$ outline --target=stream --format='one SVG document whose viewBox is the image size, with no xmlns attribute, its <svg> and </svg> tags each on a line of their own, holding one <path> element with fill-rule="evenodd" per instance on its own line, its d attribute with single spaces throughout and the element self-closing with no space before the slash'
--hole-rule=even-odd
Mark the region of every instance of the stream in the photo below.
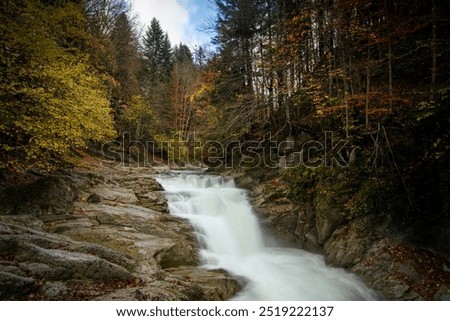
<svg viewBox="0 0 450 321">
<path fill-rule="evenodd" d="M 232 299 L 237 300 L 263 300 L 267 301 L 312 300 L 374 300 L 378 298 L 375 292 L 367 287 L 357 276 L 342 269 L 327 266 L 322 256 L 297 249 L 267 246 L 255 213 L 247 198 L 247 192 L 236 187 L 233 180 L 226 180 L 220 176 L 205 175 L 193 172 L 189 173 L 175 173 L 162 175 L 157 179 L 166 191 L 170 211 L 173 215 L 187 219 L 193 226 L 201 247 L 200 256 L 202 266 L 209 269 L 221 268 L 245 280 L 246 284 L 240 293 Z"/>
</svg>

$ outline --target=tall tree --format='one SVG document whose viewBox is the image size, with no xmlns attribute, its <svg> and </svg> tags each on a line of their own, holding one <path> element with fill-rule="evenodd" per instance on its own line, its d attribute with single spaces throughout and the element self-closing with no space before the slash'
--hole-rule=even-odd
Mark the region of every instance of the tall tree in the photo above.
<svg viewBox="0 0 450 321">
<path fill-rule="evenodd" d="M 199 81 L 199 70 L 195 67 L 190 49 L 182 43 L 174 47 L 174 57 L 175 62 L 172 74 L 172 102 L 175 113 L 174 126 L 176 128 L 180 141 L 188 141 L 195 115 L 195 110 L 191 100 L 191 97 L 194 93 Z"/>
<path fill-rule="evenodd" d="M 255 121 L 255 117 L 257 113 L 255 102 L 255 67 L 253 58 L 254 48 L 254 36 L 258 29 L 258 25 L 260 10 L 260 1 L 236 0 L 216 0 L 216 4 L 218 8 L 218 16 L 216 28 L 217 35 L 214 42 L 219 46 L 221 54 L 215 65 L 221 76 L 216 87 L 219 92 L 218 98 L 225 97 L 226 99 L 239 100 L 239 108 L 230 107 L 225 101 L 222 102 L 226 108 L 226 122 L 229 126 L 225 131 L 239 132 L 243 133 L 248 132 Z"/>
<path fill-rule="evenodd" d="M 159 22 L 156 18 L 153 18 L 145 34 L 143 41 L 144 69 L 144 78 L 151 82 L 154 81 L 167 81 L 169 78 L 173 63 L 173 55 L 169 38 L 167 34 L 162 29 Z"/>
<path fill-rule="evenodd" d="M 120 15 L 127 13 L 131 10 L 131 7 L 127 0 L 86 0 L 86 15 L 89 29 L 90 33 L 98 37 L 101 37 L 109 35 L 113 32 L 116 22 Z"/>
<path fill-rule="evenodd" d="M 194 62 L 200 67 L 204 67 L 207 63 L 208 58 L 206 49 L 202 46 L 199 46 L 195 48 L 194 53 Z"/>
<path fill-rule="evenodd" d="M 159 121 L 158 124 L 153 124 L 157 132 L 162 133 L 166 135 L 170 134 L 173 122 L 174 114 L 172 109 L 170 95 L 170 86 L 171 74 L 173 66 L 173 54 L 170 42 L 167 34 L 162 29 L 158 20 L 153 18 L 147 30 L 143 39 L 143 69 L 141 74 L 142 88 L 145 99 L 152 107 L 155 111 Z"/>
<path fill-rule="evenodd" d="M 115 66 L 113 74 L 114 78 L 119 82 L 114 91 L 114 99 L 116 104 L 126 103 L 130 101 L 132 97 L 140 94 L 138 78 L 141 68 L 140 59 L 140 55 L 138 51 L 138 41 L 136 33 L 126 13 L 123 13 L 118 16 L 113 30 L 111 36 L 114 50 Z"/>
</svg>

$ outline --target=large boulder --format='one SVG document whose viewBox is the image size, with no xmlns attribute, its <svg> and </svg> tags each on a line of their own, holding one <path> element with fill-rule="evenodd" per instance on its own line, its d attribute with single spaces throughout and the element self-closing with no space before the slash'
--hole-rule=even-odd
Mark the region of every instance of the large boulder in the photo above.
<svg viewBox="0 0 450 321">
<path fill-rule="evenodd" d="M 348 268 L 353 266 L 358 263 L 363 259 L 366 252 L 377 238 L 373 228 L 371 228 L 373 220 L 369 217 L 361 217 L 363 218 L 358 218 L 332 231 L 333 233 L 324 245 L 324 250 L 325 260 L 327 264 Z"/>
<path fill-rule="evenodd" d="M 39 216 L 52 214 L 57 215 L 73 212 L 73 202 L 76 196 L 76 192 L 71 182 L 70 178 L 56 177 L 49 176 L 43 177 L 30 184 L 25 186 L 15 187 L 11 186 L 4 189 L 0 196 L 0 200 L 2 200 L 3 205 L 0 209 L 0 214 L 5 215 L 26 215 Z"/>
<path fill-rule="evenodd" d="M 57 279 L 61 280 L 68 279 L 86 279 L 101 280 L 114 279 L 125 280 L 131 277 L 130 273 L 122 267 L 96 256 L 72 251 L 53 249 L 45 249 L 33 244 L 22 243 L 19 247 L 15 257 L 17 261 L 25 262 L 31 260 L 52 267 L 52 274 L 51 279 Z"/>
</svg>

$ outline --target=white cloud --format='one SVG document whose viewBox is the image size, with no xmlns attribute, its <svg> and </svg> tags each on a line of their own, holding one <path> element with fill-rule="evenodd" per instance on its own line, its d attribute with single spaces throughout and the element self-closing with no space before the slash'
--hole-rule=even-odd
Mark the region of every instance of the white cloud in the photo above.
<svg viewBox="0 0 450 321">
<path fill-rule="evenodd" d="M 141 23 L 145 28 L 150 22 L 153 17 L 157 18 L 160 22 L 162 28 L 168 32 L 172 45 L 182 42 L 193 48 L 198 45 L 208 45 L 212 36 L 202 31 L 208 23 L 212 16 L 215 16 L 215 10 L 211 5 L 209 0 L 130 0 L 133 6 L 133 10 L 138 16 Z"/>
<path fill-rule="evenodd" d="M 181 3 L 176 0 L 131 0 L 133 7 L 133 11 L 138 14 L 140 22 L 147 27 L 153 17 L 159 20 L 160 23 L 163 30 L 168 32 L 172 45 L 182 42 L 186 42 L 186 30 L 190 30 L 189 23 L 189 13 L 187 7 L 181 4 L 185 4 L 185 0 Z"/>
</svg>

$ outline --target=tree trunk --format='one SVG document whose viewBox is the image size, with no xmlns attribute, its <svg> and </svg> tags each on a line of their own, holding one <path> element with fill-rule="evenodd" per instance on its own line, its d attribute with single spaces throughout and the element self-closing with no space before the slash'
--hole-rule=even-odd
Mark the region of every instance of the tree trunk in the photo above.
<svg viewBox="0 0 450 321">
<path fill-rule="evenodd" d="M 431 45 L 432 57 L 431 80 L 431 84 L 430 99 L 433 100 L 434 98 L 436 87 L 435 89 L 436 84 L 437 62 L 437 27 L 436 6 L 436 1 L 432 0 L 432 41 Z"/>
<path fill-rule="evenodd" d="M 369 98 L 370 92 L 370 48 L 369 46 L 367 53 L 366 75 L 366 92 L 365 111 L 365 128 L 368 129 L 369 125 L 369 114 L 370 96 Z"/>
</svg>

